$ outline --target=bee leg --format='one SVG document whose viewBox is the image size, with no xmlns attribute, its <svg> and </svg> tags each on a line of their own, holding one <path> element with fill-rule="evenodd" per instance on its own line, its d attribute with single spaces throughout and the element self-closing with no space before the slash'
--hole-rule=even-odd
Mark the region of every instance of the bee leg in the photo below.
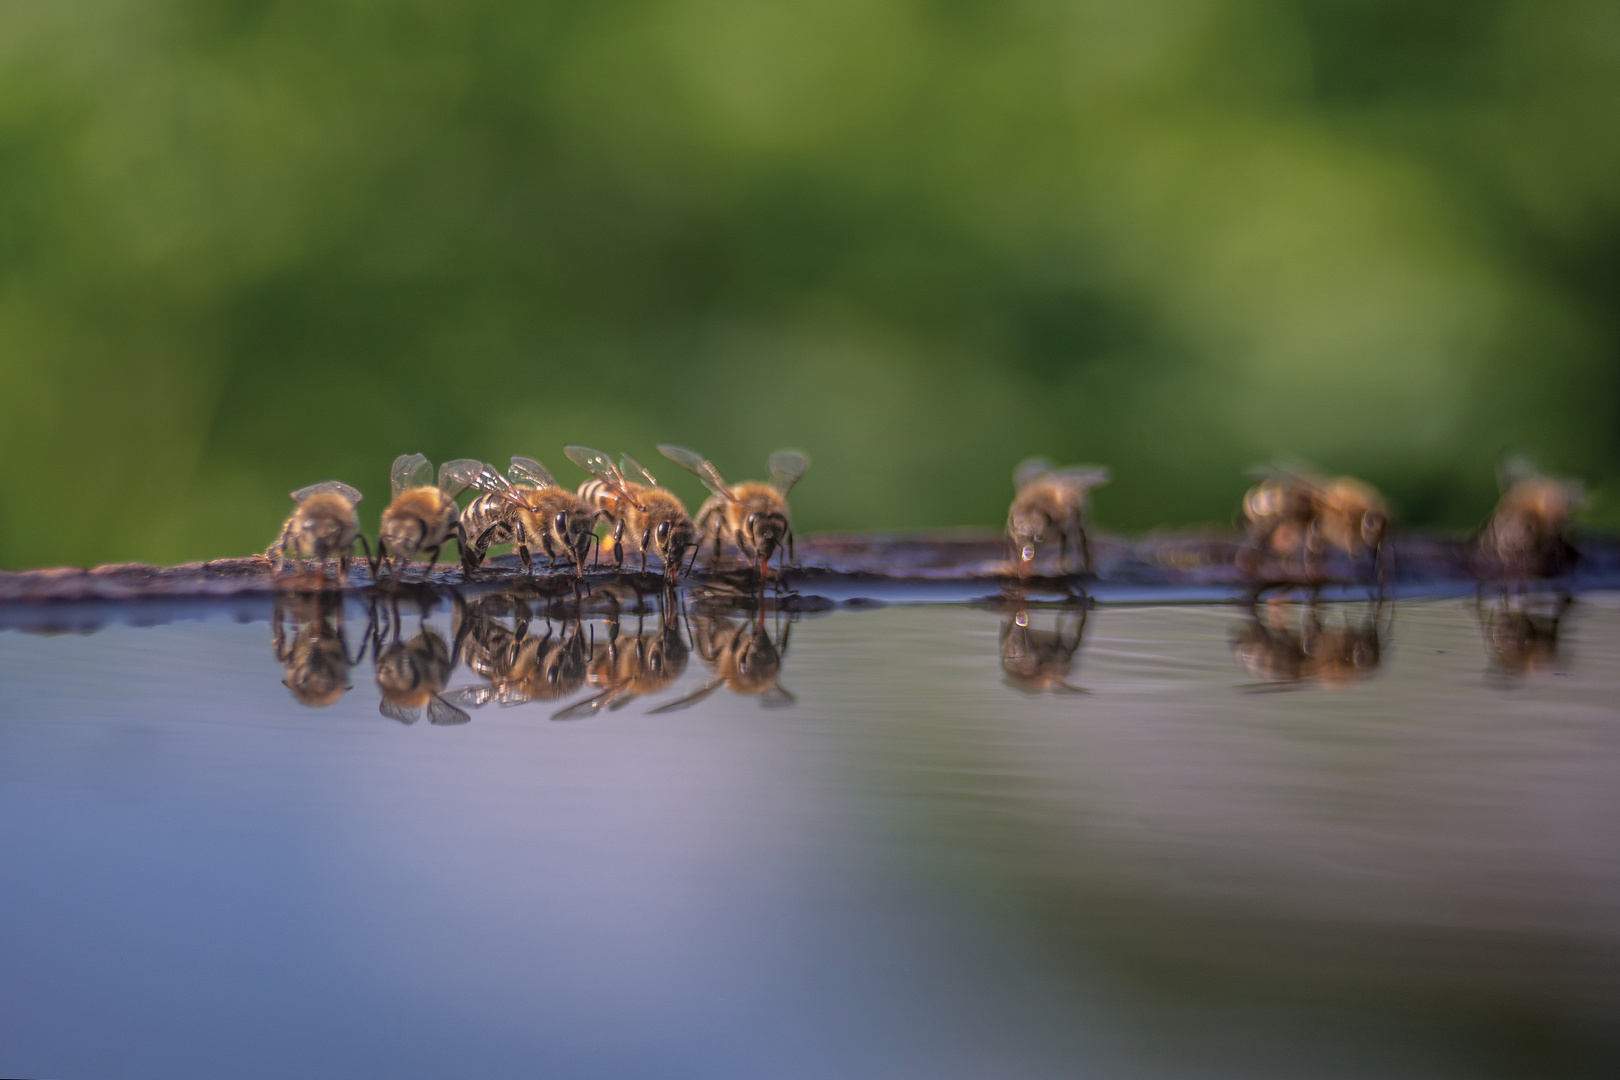
<svg viewBox="0 0 1620 1080">
<path fill-rule="evenodd" d="M 350 556 L 346 555 L 341 555 L 338 559 L 339 582 L 346 582 L 348 578 L 350 566 Z"/>
<path fill-rule="evenodd" d="M 440 557 L 442 549 L 442 545 L 438 545 L 428 550 L 431 558 L 422 573 L 420 580 L 424 581 L 428 581 L 435 566 Z"/>
<path fill-rule="evenodd" d="M 371 552 L 369 543 L 365 540 L 364 536 L 357 533 L 354 543 L 361 545 L 368 567 L 371 563 Z M 353 548 L 353 543 L 351 545 L 349 556 L 352 558 Z"/>
<path fill-rule="evenodd" d="M 647 555 L 647 551 L 650 541 L 650 530 L 643 532 L 641 539 L 641 553 L 640 568 L 643 573 L 646 571 Z"/>
<path fill-rule="evenodd" d="M 457 542 L 457 548 L 458 560 L 463 568 L 463 578 L 467 577 L 466 565 L 468 557 L 469 542 L 466 533 L 464 524 L 458 519 L 455 525 L 454 536 Z"/>
<path fill-rule="evenodd" d="M 1078 542 L 1082 572 L 1088 576 L 1095 576 L 1093 558 L 1089 543 L 1089 538 L 1083 524 L 1077 530 Z"/>
<path fill-rule="evenodd" d="M 615 563 L 617 567 L 622 569 L 623 563 L 623 548 L 624 520 L 621 516 L 615 523 L 613 531 Z"/>
<path fill-rule="evenodd" d="M 790 527 L 786 534 L 786 542 L 788 562 L 795 567 L 799 565 L 794 550 L 794 535 Z"/>
</svg>

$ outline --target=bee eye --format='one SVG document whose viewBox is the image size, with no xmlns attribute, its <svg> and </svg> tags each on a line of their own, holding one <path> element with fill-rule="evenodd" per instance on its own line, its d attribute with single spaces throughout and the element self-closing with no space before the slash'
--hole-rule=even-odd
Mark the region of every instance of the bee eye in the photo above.
<svg viewBox="0 0 1620 1080">
<path fill-rule="evenodd" d="M 657 531 L 657 537 L 660 543 L 667 542 L 671 529 L 671 523 L 666 521 L 659 524 Z"/>
<path fill-rule="evenodd" d="M 567 531 L 567 512 L 558 512 L 555 517 L 554 522 L 554 528 L 560 535 Z"/>
<path fill-rule="evenodd" d="M 758 515 L 756 514 L 750 514 L 746 520 L 746 526 L 751 531 L 754 529 Z"/>
</svg>

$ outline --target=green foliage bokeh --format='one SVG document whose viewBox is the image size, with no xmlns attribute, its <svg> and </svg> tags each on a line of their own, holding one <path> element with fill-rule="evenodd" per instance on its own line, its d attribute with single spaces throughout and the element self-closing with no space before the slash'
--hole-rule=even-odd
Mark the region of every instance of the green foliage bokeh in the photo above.
<svg viewBox="0 0 1620 1080">
<path fill-rule="evenodd" d="M 1601 519 L 1620 480 L 1620 6 L 1607 2 L 1376 0 L 611 0 L 590 4 L 503 0 L 19 0 L 0 9 L 0 442 L 0 565 L 196 559 L 263 549 L 302 484 L 338 477 L 364 489 L 367 527 L 385 500 L 392 456 L 536 456 L 576 482 L 558 447 L 573 440 L 651 460 L 658 440 L 693 445 L 738 479 L 759 475 L 770 450 L 802 446 L 815 462 L 794 503 L 801 531 L 997 523 L 1015 461 L 1030 453 L 1111 464 L 1116 481 L 1096 498 L 1099 522 L 1120 529 L 1230 519 L 1245 465 L 1285 450 L 1380 484 L 1407 522 L 1466 527 L 1490 509 L 1498 455 L 1520 449 L 1596 485 Z M 696 481 L 668 481 L 696 501 Z"/>
</svg>

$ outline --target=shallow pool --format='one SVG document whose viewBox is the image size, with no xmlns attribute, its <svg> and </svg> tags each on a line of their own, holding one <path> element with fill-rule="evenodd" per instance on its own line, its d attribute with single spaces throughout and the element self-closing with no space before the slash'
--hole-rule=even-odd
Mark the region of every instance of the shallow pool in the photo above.
<svg viewBox="0 0 1620 1080">
<path fill-rule="evenodd" d="M 1055 607 L 865 604 L 812 614 L 647 604 L 581 618 L 499 594 L 398 604 L 315 598 L 194 606 L 188 620 L 75 634 L 0 633 L 0 860 L 0 1074 L 9 1076 L 1326 1077 L 1615 1076 L 1620 1055 L 1620 597 L 1478 609 L 1472 600 L 1323 604 Z"/>
</svg>

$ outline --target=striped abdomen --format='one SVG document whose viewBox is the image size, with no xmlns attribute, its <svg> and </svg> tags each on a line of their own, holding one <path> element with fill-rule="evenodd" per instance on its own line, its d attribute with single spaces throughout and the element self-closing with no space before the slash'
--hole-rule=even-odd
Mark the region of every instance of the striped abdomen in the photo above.
<svg viewBox="0 0 1620 1080">
<path fill-rule="evenodd" d="M 619 504 L 619 498 L 606 483 L 598 479 L 590 479 L 581 484 L 577 490 L 577 497 L 587 508 L 598 511 L 610 520 L 617 520 Z"/>
<path fill-rule="evenodd" d="M 492 534 L 482 542 L 487 546 L 515 543 L 515 517 L 517 508 L 505 498 L 496 494 L 484 494 L 473 500 L 462 512 L 463 526 L 469 542 L 477 543 L 485 532 L 493 527 Z"/>
</svg>

